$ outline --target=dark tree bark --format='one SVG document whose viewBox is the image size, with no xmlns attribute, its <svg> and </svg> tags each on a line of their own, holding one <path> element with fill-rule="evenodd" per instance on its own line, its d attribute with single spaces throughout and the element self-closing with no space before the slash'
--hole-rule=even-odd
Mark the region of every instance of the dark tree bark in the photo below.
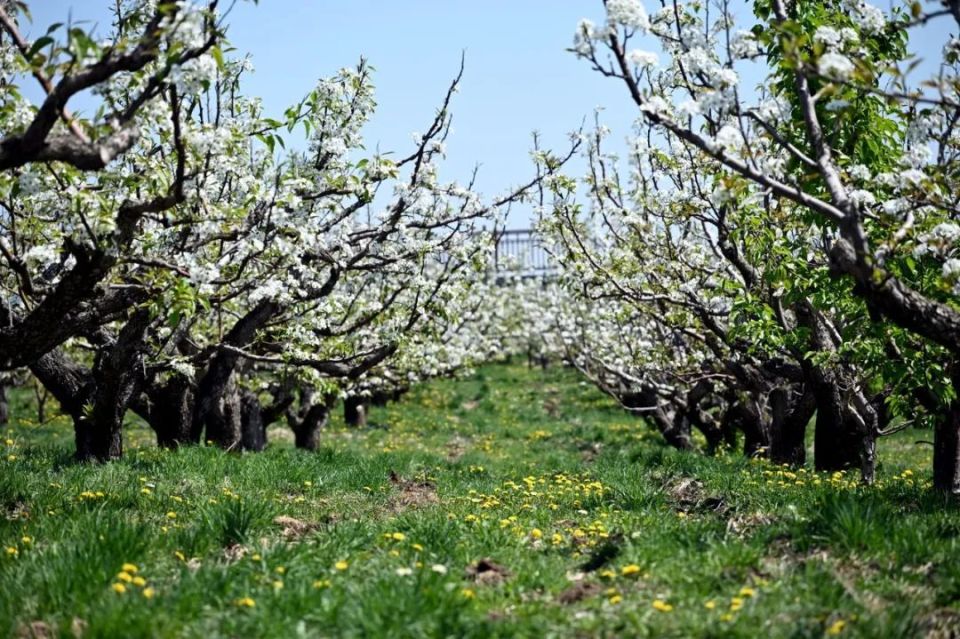
<svg viewBox="0 0 960 639">
<path fill-rule="evenodd" d="M 771 413 L 770 444 L 770 458 L 774 463 L 801 466 L 806 462 L 806 451 L 805 440 L 807 424 L 816 412 L 816 399 L 813 392 L 805 387 L 791 403 L 788 389 L 775 389 L 770 395 Z"/>
<path fill-rule="evenodd" d="M 240 354 L 228 349 L 219 349 L 212 358 L 198 385 L 196 394 L 192 436 L 198 437 L 205 427 L 207 431 L 207 438 L 228 449 L 236 448 L 240 443 L 241 422 L 240 413 L 240 398 L 233 383 L 233 373 L 240 360 Z M 223 339 L 223 345 L 231 347 L 242 348 L 252 341 L 257 331 L 269 321 L 281 309 L 275 302 L 263 301 L 238 320 Z"/>
<path fill-rule="evenodd" d="M 252 391 L 244 391 L 241 395 L 241 443 L 244 450 L 260 452 L 266 447 L 266 428 L 267 424 L 264 420 L 261 403 L 258 397 Z"/>
<path fill-rule="evenodd" d="M 295 420 L 290 420 L 290 425 L 295 435 L 295 444 L 297 448 L 314 451 L 319 447 L 319 437 L 322 430 L 327 424 L 334 399 L 333 397 L 328 397 L 318 403 L 310 405 L 303 416 Z"/>
<path fill-rule="evenodd" d="M 182 375 L 174 374 L 163 384 L 148 388 L 147 393 L 150 400 L 149 422 L 156 434 L 158 446 L 164 448 L 177 448 L 181 446 L 200 443 L 200 435 L 193 427 L 192 420 L 194 412 L 194 389 L 190 380 Z"/>
<path fill-rule="evenodd" d="M 727 420 L 744 434 L 744 455 L 751 457 L 764 454 L 770 448 L 770 440 L 766 425 L 764 424 L 756 403 L 749 398 L 739 398 L 729 406 L 724 417 Z"/>
<path fill-rule="evenodd" d="M 95 390 L 93 397 L 93 409 L 88 419 L 81 420 L 76 426 L 91 431 L 78 438 L 88 444 L 83 448 L 77 448 L 76 455 L 79 460 L 108 461 L 122 456 L 122 432 L 123 420 L 132 399 L 142 386 L 143 357 L 146 346 L 144 338 L 151 322 L 148 310 L 142 309 L 134 313 L 121 330 L 115 342 L 102 350 L 94 367 Z"/>
<path fill-rule="evenodd" d="M 627 409 L 657 407 L 652 410 L 646 410 L 641 414 L 646 418 L 650 419 L 669 445 L 675 448 L 683 450 L 692 450 L 693 444 L 690 435 L 690 423 L 684 419 L 677 420 L 670 417 L 664 408 L 660 398 L 654 388 L 644 388 L 639 391 L 625 394 L 619 399 Z"/>
<path fill-rule="evenodd" d="M 952 382 L 957 398 L 953 400 L 945 414 L 935 422 L 934 439 L 933 468 L 933 483 L 936 490 L 960 497 L 960 362 L 955 362 L 952 369 Z"/>
<path fill-rule="evenodd" d="M 206 414 L 206 418 L 203 423 L 206 429 L 206 439 L 212 442 L 225 450 L 231 451 L 240 450 L 242 446 L 242 407 L 241 396 L 232 381 L 217 400 L 212 403 Z M 194 424 L 195 430 L 198 424 Z"/>
<path fill-rule="evenodd" d="M 704 435 L 707 442 L 707 453 L 713 455 L 723 440 L 723 433 L 719 425 L 712 415 L 701 408 L 701 404 L 713 391 L 713 384 L 704 380 L 695 385 L 687 394 L 686 403 L 682 412 L 687 420 Z"/>
<path fill-rule="evenodd" d="M 367 424 L 367 408 L 364 399 L 358 396 L 349 396 L 344 401 L 344 420 L 347 425 L 353 427 L 365 427 Z"/>
<path fill-rule="evenodd" d="M 815 397 L 817 413 L 814 436 L 814 462 L 816 470 L 827 471 L 844 470 L 860 466 L 864 472 L 864 479 L 872 475 L 872 469 L 865 467 L 865 458 L 862 454 L 868 444 L 864 439 L 865 434 L 855 418 L 849 405 L 850 399 L 844 394 L 854 386 L 852 380 L 846 379 L 839 364 L 815 365 L 808 358 L 801 361 L 808 384 Z M 810 330 L 811 351 L 833 353 L 837 350 L 827 324 L 819 312 L 808 302 L 797 304 L 796 311 L 798 322 Z"/>
</svg>

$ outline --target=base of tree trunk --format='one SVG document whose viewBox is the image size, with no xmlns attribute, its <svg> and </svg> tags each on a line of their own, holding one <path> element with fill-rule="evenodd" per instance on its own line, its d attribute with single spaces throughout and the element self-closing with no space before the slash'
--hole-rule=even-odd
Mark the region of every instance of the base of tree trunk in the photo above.
<svg viewBox="0 0 960 639">
<path fill-rule="evenodd" d="M 362 398 L 353 396 L 347 397 L 344 401 L 344 420 L 347 425 L 353 427 L 365 427 L 367 423 L 367 411 L 366 406 Z"/>
<path fill-rule="evenodd" d="M 946 415 L 936 423 L 934 433 L 933 476 L 933 487 L 938 491 L 960 497 L 960 400 L 954 400 Z"/>
</svg>

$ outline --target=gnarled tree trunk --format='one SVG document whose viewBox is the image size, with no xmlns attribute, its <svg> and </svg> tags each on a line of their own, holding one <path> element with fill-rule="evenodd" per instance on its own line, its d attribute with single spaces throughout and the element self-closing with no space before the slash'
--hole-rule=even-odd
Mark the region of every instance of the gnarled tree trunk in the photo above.
<svg viewBox="0 0 960 639">
<path fill-rule="evenodd" d="M 93 398 L 93 408 L 88 419 L 81 420 L 79 427 L 89 431 L 81 438 L 85 445 L 76 451 L 77 457 L 82 460 L 95 459 L 101 462 L 122 457 L 122 429 L 124 417 L 132 399 L 140 390 L 143 380 L 142 374 L 146 332 L 151 322 L 149 312 L 144 308 L 134 313 L 121 330 L 115 342 L 103 350 L 95 365 L 93 374 L 96 386 Z"/>
<path fill-rule="evenodd" d="M 770 432 L 770 458 L 774 463 L 801 466 L 806 462 L 806 449 L 805 445 L 806 427 L 816 410 L 816 398 L 811 390 L 805 387 L 791 403 L 788 389 L 776 389 L 771 393 L 770 400 L 772 417 Z"/>
<path fill-rule="evenodd" d="M 184 445 L 201 443 L 199 433 L 193 428 L 194 402 L 194 389 L 190 380 L 182 375 L 174 374 L 163 384 L 147 390 L 150 400 L 149 420 L 157 438 L 157 445 L 164 448 L 177 448 Z"/>
<path fill-rule="evenodd" d="M 241 395 L 241 442 L 244 450 L 255 451 L 262 451 L 266 446 L 266 424 L 263 418 L 261 403 L 258 397 L 252 391 L 244 391 Z"/>
</svg>

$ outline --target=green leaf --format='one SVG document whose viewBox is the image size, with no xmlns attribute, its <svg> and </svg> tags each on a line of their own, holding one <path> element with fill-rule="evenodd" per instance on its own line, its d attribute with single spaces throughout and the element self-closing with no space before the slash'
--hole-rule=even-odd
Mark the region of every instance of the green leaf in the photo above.
<svg viewBox="0 0 960 639">
<path fill-rule="evenodd" d="M 28 62 L 44 47 L 53 43 L 54 39 L 49 36 L 42 36 L 36 40 L 28 51 L 24 55 L 24 56 Z"/>
</svg>

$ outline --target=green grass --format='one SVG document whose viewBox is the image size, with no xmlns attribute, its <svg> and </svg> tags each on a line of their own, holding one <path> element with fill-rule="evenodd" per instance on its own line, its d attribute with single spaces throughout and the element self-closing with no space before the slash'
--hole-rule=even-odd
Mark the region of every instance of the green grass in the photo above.
<svg viewBox="0 0 960 639">
<path fill-rule="evenodd" d="M 960 626 L 960 511 L 929 492 L 927 433 L 905 432 L 882 442 L 878 484 L 860 488 L 852 474 L 831 476 L 784 469 L 729 453 L 712 458 L 668 450 L 642 423 L 625 414 L 567 370 L 531 371 L 519 366 L 489 366 L 466 381 L 438 381 L 418 387 L 400 403 L 372 411 L 370 428 L 352 432 L 335 423 L 316 454 L 294 450 L 282 428 L 271 432 L 273 444 L 264 454 L 227 454 L 205 447 L 173 452 L 154 449 L 143 426 L 130 426 L 125 460 L 100 467 L 71 463 L 69 426 L 61 419 L 35 426 L 27 402 L 19 395 L 0 469 L 0 635 L 99 637 L 475 636 L 822 637 L 831 629 L 849 637 L 914 637 Z M 501 578 L 476 581 L 467 575 L 468 565 L 487 557 L 507 571 Z M 124 562 L 139 570 L 119 578 Z"/>
</svg>

